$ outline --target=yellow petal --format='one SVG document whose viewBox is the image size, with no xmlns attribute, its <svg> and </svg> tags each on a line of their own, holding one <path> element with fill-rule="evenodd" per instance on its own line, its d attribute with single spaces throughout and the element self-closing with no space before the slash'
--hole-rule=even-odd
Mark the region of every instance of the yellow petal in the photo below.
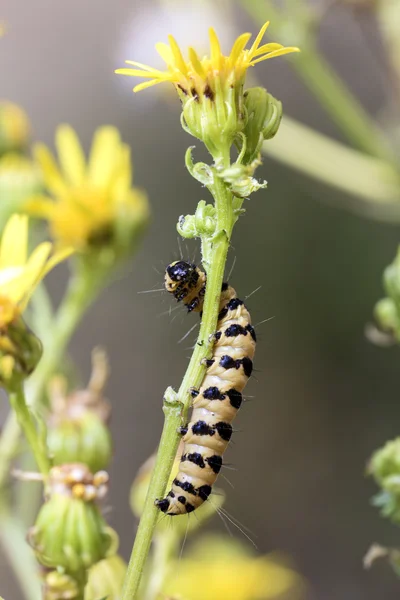
<svg viewBox="0 0 400 600">
<path fill-rule="evenodd" d="M 52 245 L 49 241 L 39 245 L 32 254 L 23 270 L 16 270 L 13 277 L 9 277 L 7 281 L 2 281 L 0 286 L 1 294 L 7 296 L 15 305 L 31 294 L 35 286 L 41 279 L 40 275 L 44 265 L 51 251 Z M 6 271 L 2 271 L 4 275 L 7 275 Z"/>
<path fill-rule="evenodd" d="M 300 49 L 296 47 L 286 47 L 288 48 L 283 48 L 270 53 L 259 58 L 255 60 L 252 60 L 250 64 L 253 65 L 262 61 L 265 60 L 290 53 L 296 52 L 300 52 Z"/>
<path fill-rule="evenodd" d="M 131 76 L 135 76 L 151 78 L 157 77 L 159 75 L 159 71 L 149 72 L 136 69 L 126 68 L 121 68 L 114 71 L 116 72 L 114 73 L 119 74 Z"/>
<path fill-rule="evenodd" d="M 187 76 L 188 73 L 186 64 L 184 60 L 179 46 L 173 36 L 169 35 L 168 37 L 175 64 L 175 65 L 183 75 Z"/>
<path fill-rule="evenodd" d="M 268 43 L 261 46 L 254 52 L 252 56 L 253 58 L 260 55 L 264 53 L 268 53 L 282 48 L 285 47 L 281 44 L 277 43 L 271 43 Z"/>
<path fill-rule="evenodd" d="M 42 218 L 50 219 L 53 215 L 57 208 L 56 204 L 49 198 L 45 196 L 32 196 L 23 204 L 22 209 L 23 211 L 31 216 Z"/>
<path fill-rule="evenodd" d="M 66 187 L 64 180 L 52 155 L 46 146 L 42 144 L 35 144 L 33 151 L 35 158 L 42 170 L 46 186 L 51 193 L 57 195 L 65 191 Z"/>
<path fill-rule="evenodd" d="M 46 275 L 56 266 L 63 261 L 70 257 L 76 250 L 72 247 L 65 247 L 61 248 L 53 254 L 50 257 L 47 261 L 42 272 L 41 280 Z"/>
<path fill-rule="evenodd" d="M 24 310 L 28 302 L 36 287 L 40 283 L 46 272 L 46 262 L 52 250 L 52 244 L 49 242 L 44 242 L 37 247 L 30 256 L 27 264 L 25 270 L 22 288 L 19 292 L 19 298 L 13 299 L 20 303 L 21 310 Z"/>
<path fill-rule="evenodd" d="M 257 49 L 268 27 L 270 23 L 268 20 L 262 27 L 255 40 L 251 48 L 250 47 L 249 55 L 250 59 L 254 54 L 254 53 Z"/>
<path fill-rule="evenodd" d="M 149 66 L 139 62 L 129 60 L 125 60 L 125 63 L 128 64 L 138 67 L 146 71 L 153 72 L 161 72 Z"/>
<path fill-rule="evenodd" d="M 23 266 L 26 262 L 27 256 L 28 234 L 28 215 L 22 215 L 14 214 L 8 221 L 4 230 L 1 241 L 0 254 L 0 269 L 17 266 Z"/>
<path fill-rule="evenodd" d="M 193 68 L 196 73 L 201 77 L 205 79 L 206 77 L 206 73 L 196 52 L 193 47 L 189 47 L 189 58 L 191 62 Z"/>
<path fill-rule="evenodd" d="M 210 47 L 210 52 L 211 60 L 215 68 L 219 69 L 220 67 L 221 50 L 218 38 L 216 33 L 214 29 L 210 27 L 209 31 Z"/>
<path fill-rule="evenodd" d="M 107 187 L 109 184 L 115 170 L 115 166 L 120 158 L 120 136 L 118 131 L 115 127 L 109 126 L 104 126 L 97 130 L 94 137 L 90 154 L 89 165 L 89 178 L 94 185 L 100 187 Z"/>
<path fill-rule="evenodd" d="M 166 64 L 169 65 L 173 64 L 174 60 L 173 55 L 171 49 L 167 44 L 160 42 L 155 45 L 157 51 Z"/>
<path fill-rule="evenodd" d="M 164 81 L 168 81 L 166 78 L 165 80 L 159 79 L 152 79 L 154 80 L 144 82 L 137 85 L 133 88 L 133 92 L 138 92 L 149 87 L 162 83 Z"/>
<path fill-rule="evenodd" d="M 251 33 L 244 33 L 236 39 L 235 43 L 233 45 L 229 58 L 231 64 L 234 65 L 242 52 L 247 43 L 251 37 Z"/>
<path fill-rule="evenodd" d="M 57 128 L 56 135 L 56 145 L 60 164 L 66 178 L 72 186 L 78 186 L 82 184 L 85 177 L 86 163 L 84 154 L 76 132 L 69 125 L 62 125 Z"/>
</svg>

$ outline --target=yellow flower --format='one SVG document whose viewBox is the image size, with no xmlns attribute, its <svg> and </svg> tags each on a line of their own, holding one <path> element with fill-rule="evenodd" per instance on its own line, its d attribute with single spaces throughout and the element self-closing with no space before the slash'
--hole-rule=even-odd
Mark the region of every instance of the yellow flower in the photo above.
<svg viewBox="0 0 400 600">
<path fill-rule="evenodd" d="M 42 242 L 28 258 L 28 216 L 15 214 L 8 221 L 3 233 L 0 244 L 0 329 L 6 326 L 22 313 L 37 285 L 54 266 L 71 254 L 72 249 L 66 248 L 61 251 L 52 254 L 53 246 L 50 242 Z"/>
<path fill-rule="evenodd" d="M 182 125 L 190 134 L 204 142 L 217 164 L 221 163 L 227 166 L 231 144 L 241 136 L 243 144 L 243 131 L 247 122 L 247 111 L 244 100 L 244 85 L 247 69 L 264 60 L 289 53 L 298 51 L 297 47 L 285 47 L 277 43 L 261 43 L 269 22 L 263 26 L 250 48 L 245 49 L 251 37 L 251 33 L 244 33 L 237 38 L 229 55 L 223 55 L 218 38 L 214 30 L 210 28 L 210 56 L 199 57 L 194 48 L 190 47 L 188 51 L 188 61 L 184 57 L 173 35 L 169 35 L 169 45 L 162 43 L 156 45 L 157 50 L 167 65 L 167 71 L 162 71 L 134 61 L 125 61 L 136 68 L 119 68 L 115 73 L 149 79 L 133 87 L 135 92 L 163 82 L 171 82 L 175 86 L 182 103 Z"/>
<path fill-rule="evenodd" d="M 164 597 L 172 597 L 177 600 L 214 600 L 218 599 L 241 600 L 298 600 L 304 598 L 305 585 L 302 577 L 289 567 L 279 562 L 277 557 L 273 555 L 256 557 L 245 551 L 240 543 L 215 536 L 206 536 L 196 545 L 187 558 L 172 566 L 169 576 L 163 589 Z"/>
<path fill-rule="evenodd" d="M 265 32 L 269 25 L 269 21 L 264 24 L 251 47 L 247 49 L 245 48 L 251 37 L 251 33 L 244 33 L 237 38 L 228 57 L 222 54 L 218 38 L 213 28 L 209 29 L 210 43 L 210 57 L 205 56 L 201 59 L 191 46 L 188 51 L 189 61 L 185 60 L 177 43 L 172 35 L 168 35 L 169 45 L 162 43 L 156 44 L 156 49 L 167 65 L 168 71 L 161 71 L 135 61 L 126 60 L 126 63 L 137 67 L 136 69 L 124 68 L 116 70 L 116 73 L 137 77 L 143 77 L 150 80 L 134 86 L 133 91 L 138 91 L 165 81 L 172 82 L 181 94 L 190 96 L 196 100 L 201 100 L 202 96 L 212 100 L 220 86 L 243 84 L 247 69 L 264 60 L 300 50 L 295 47 L 285 47 L 277 43 L 269 43 L 260 45 Z"/>
<path fill-rule="evenodd" d="M 0 154 L 13 151 L 22 151 L 27 145 L 30 133 L 30 123 L 28 117 L 21 107 L 13 103 L 6 101 L 0 101 Z"/>
<path fill-rule="evenodd" d="M 76 250 L 85 251 L 94 247 L 104 246 L 129 245 L 132 241 L 134 233 L 144 224 L 148 217 L 148 202 L 144 193 L 130 186 L 132 177 L 129 147 L 121 142 L 120 135 L 116 128 L 109 126 L 100 127 L 95 134 L 89 160 L 87 163 L 77 135 L 69 125 L 61 125 L 56 132 L 56 142 L 60 168 L 46 146 L 39 144 L 35 147 L 35 156 L 42 170 L 46 187 L 55 200 L 44 197 L 37 197 L 28 202 L 26 209 L 30 214 L 44 218 L 49 221 L 52 236 L 64 245 L 73 246 Z"/>
</svg>

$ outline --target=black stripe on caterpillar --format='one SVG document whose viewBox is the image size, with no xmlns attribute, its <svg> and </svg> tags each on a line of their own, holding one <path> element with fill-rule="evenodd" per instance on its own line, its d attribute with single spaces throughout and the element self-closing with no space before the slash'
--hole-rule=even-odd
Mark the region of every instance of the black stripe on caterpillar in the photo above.
<svg viewBox="0 0 400 600">
<path fill-rule="evenodd" d="M 252 361 L 255 351 L 256 337 L 249 313 L 242 300 L 237 298 L 235 290 L 225 282 L 222 286 L 218 322 L 212 359 L 207 360 L 207 370 L 200 389 L 192 391 L 193 405 L 191 420 L 187 426 L 181 428 L 184 445 L 179 471 L 172 484 L 172 488 L 165 498 L 156 501 L 156 505 L 163 512 L 170 515 L 186 514 L 192 512 L 208 499 L 222 466 L 222 457 L 232 435 L 232 422 L 242 403 L 242 392 L 252 372 Z M 206 276 L 196 265 L 183 261 L 176 261 L 166 268 L 165 287 L 179 301 L 183 301 L 189 311 L 202 312 L 206 283 Z"/>
</svg>

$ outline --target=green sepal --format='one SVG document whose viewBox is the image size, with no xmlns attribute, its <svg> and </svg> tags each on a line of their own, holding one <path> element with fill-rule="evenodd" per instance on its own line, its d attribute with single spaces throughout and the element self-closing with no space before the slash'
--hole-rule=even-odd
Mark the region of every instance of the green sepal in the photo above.
<svg viewBox="0 0 400 600">
<path fill-rule="evenodd" d="M 42 356 L 43 350 L 41 342 L 25 323 L 22 318 L 17 318 L 0 330 L 0 385 L 9 391 L 17 390 L 23 382 L 34 370 Z"/>
<path fill-rule="evenodd" d="M 205 163 L 201 162 L 195 163 L 193 162 L 192 151 L 194 148 L 194 146 L 190 146 L 187 150 L 185 154 L 185 164 L 191 176 L 201 183 L 203 185 L 208 187 L 212 185 L 214 181 L 214 169 Z"/>
<path fill-rule="evenodd" d="M 260 182 L 255 179 L 252 176 L 255 170 L 260 163 L 260 160 L 255 160 L 249 165 L 247 165 L 236 163 L 225 169 L 218 172 L 218 176 L 226 183 L 228 184 L 230 190 L 234 196 L 241 198 L 247 198 L 254 192 L 267 187 L 267 181 Z"/>
<path fill-rule="evenodd" d="M 181 236 L 185 238 L 191 238 L 200 237 L 204 235 L 211 236 L 214 234 L 216 227 L 216 210 L 214 206 L 205 202 L 203 199 L 198 204 L 196 211 L 194 215 L 188 215 L 180 217 L 177 225 L 177 229 Z"/>
<path fill-rule="evenodd" d="M 69 573 L 79 572 L 90 567 L 105 557 L 112 543 L 113 537 L 96 504 L 91 502 L 57 493 L 53 493 L 40 510 L 34 526 L 29 530 L 28 541 L 35 551 L 38 562 L 47 567 L 64 569 Z"/>
<path fill-rule="evenodd" d="M 244 93 L 244 101 L 247 112 L 247 122 L 242 134 L 246 137 L 246 150 L 242 158 L 243 164 L 250 164 L 258 157 L 264 140 L 272 139 L 277 134 L 282 117 L 282 104 L 270 94 L 262 87 L 248 88 Z"/>
</svg>

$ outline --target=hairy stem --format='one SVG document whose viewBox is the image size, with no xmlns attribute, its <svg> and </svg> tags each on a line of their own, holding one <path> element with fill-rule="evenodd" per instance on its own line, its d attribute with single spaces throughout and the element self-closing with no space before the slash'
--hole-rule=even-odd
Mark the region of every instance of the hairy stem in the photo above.
<svg viewBox="0 0 400 600">
<path fill-rule="evenodd" d="M 211 357 L 213 344 L 212 335 L 216 329 L 218 317 L 221 291 L 226 261 L 233 224 L 232 197 L 224 183 L 216 176 L 214 184 L 208 187 L 214 196 L 217 213 L 217 229 L 212 241 L 207 274 L 207 284 L 201 324 L 197 342 L 185 375 L 179 389 L 176 393 L 169 387 L 165 394 L 163 407 L 165 419 L 157 456 L 146 499 L 144 510 L 138 528 L 124 584 L 121 600 L 132 600 L 138 598 L 139 587 L 160 511 L 155 505 L 155 500 L 164 496 L 180 440 L 178 429 L 186 420 L 191 401 L 190 388 L 200 386 L 205 373 L 204 359 Z"/>
</svg>

